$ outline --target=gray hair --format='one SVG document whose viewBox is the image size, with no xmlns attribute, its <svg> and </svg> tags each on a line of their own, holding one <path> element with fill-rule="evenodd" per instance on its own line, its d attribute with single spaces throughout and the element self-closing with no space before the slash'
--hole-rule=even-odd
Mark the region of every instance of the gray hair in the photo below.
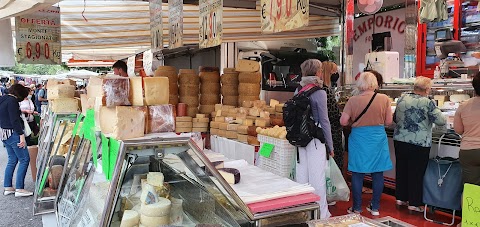
<svg viewBox="0 0 480 227">
<path fill-rule="evenodd" d="M 364 92 L 362 91 L 374 90 L 378 88 L 378 84 L 376 76 L 373 73 L 369 72 L 362 72 L 356 83 L 356 85 L 359 91 Z"/>
<path fill-rule="evenodd" d="M 309 59 L 305 61 L 301 64 L 302 77 L 303 76 L 313 76 L 317 74 L 317 72 L 321 70 L 322 68 L 322 64 L 320 60 L 316 59 Z"/>
<path fill-rule="evenodd" d="M 429 78 L 421 76 L 420 76 L 416 78 L 414 84 L 414 90 L 416 91 L 425 92 L 426 90 L 431 88 L 433 84 L 433 81 Z"/>
</svg>

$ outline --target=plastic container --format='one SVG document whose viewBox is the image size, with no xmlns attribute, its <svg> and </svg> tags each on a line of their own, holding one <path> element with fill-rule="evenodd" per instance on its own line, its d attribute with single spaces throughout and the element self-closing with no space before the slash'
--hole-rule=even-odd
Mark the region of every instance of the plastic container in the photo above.
<svg viewBox="0 0 480 227">
<path fill-rule="evenodd" d="M 269 158 L 264 157 L 260 155 L 257 161 L 257 166 L 262 169 L 273 173 L 280 176 L 288 178 L 294 180 L 295 176 L 296 159 L 297 155 L 297 149 L 286 140 L 271 137 L 262 135 L 258 135 L 258 139 L 261 147 L 266 143 L 273 144 L 274 148 Z"/>
</svg>

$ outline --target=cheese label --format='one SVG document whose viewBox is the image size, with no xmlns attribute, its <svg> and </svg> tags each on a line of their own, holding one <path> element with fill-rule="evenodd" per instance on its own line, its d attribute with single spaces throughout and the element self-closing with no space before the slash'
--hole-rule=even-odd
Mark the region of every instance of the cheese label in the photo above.
<svg viewBox="0 0 480 227">
<path fill-rule="evenodd" d="M 270 157 L 272 152 L 274 148 L 274 144 L 264 143 L 260 149 L 259 154 L 260 155 L 264 157 L 268 158 Z"/>
</svg>

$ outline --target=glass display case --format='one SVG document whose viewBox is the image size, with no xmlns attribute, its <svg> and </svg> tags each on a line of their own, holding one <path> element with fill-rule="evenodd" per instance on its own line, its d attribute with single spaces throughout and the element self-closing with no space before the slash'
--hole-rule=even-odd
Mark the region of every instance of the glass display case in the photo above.
<svg viewBox="0 0 480 227">
<path fill-rule="evenodd" d="M 55 211 L 54 207 L 58 192 L 62 185 L 66 169 L 70 168 L 70 162 L 72 150 L 74 150 L 78 142 L 78 137 L 72 136 L 77 127 L 80 120 L 78 113 L 54 113 L 50 112 L 46 114 L 41 127 L 38 147 L 39 151 L 37 158 L 37 169 L 34 196 L 34 215 L 50 213 Z"/>
<path fill-rule="evenodd" d="M 291 214 L 307 214 L 304 221 L 314 219 L 318 214 L 318 206 L 315 202 L 278 210 L 254 214 L 241 199 L 192 139 L 184 137 L 160 137 L 154 134 L 140 139 L 120 141 L 120 147 L 111 181 L 107 181 L 100 171 L 102 168 L 92 165 L 91 152 L 76 152 L 73 167 L 65 186 L 64 192 L 59 197 L 57 205 L 57 217 L 61 226 L 122 226 L 129 221 L 146 224 L 177 226 L 199 226 L 203 225 L 224 226 L 255 226 L 271 217 L 292 216 Z M 82 143 L 79 147 L 88 148 Z"/>
</svg>

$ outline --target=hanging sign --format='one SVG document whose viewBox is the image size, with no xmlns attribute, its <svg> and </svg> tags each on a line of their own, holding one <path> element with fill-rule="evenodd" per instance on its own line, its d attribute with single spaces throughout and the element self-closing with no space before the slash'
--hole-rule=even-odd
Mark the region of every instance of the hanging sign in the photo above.
<svg viewBox="0 0 480 227">
<path fill-rule="evenodd" d="M 136 76 L 135 71 L 135 65 L 136 57 L 135 55 L 130 57 L 127 60 L 127 73 L 129 77 L 134 77 Z"/>
<path fill-rule="evenodd" d="M 177 48 L 183 46 L 183 0 L 168 0 L 169 8 L 169 48 L 172 49 Z"/>
<path fill-rule="evenodd" d="M 462 211 L 462 227 L 476 227 L 480 226 L 480 219 L 479 221 L 480 213 L 480 186 L 475 185 L 466 183 L 464 186 L 463 198 Z"/>
<path fill-rule="evenodd" d="M 261 0 L 261 13 L 262 29 L 262 33 L 274 33 L 291 30 L 303 27 L 308 26 L 309 18 L 309 0 Z"/>
<path fill-rule="evenodd" d="M 162 12 L 162 1 L 160 0 L 150 0 L 149 3 L 150 15 L 150 19 L 151 41 L 151 48 L 153 53 L 160 51 L 163 47 L 163 33 Z"/>
<path fill-rule="evenodd" d="M 60 12 L 60 7 L 49 7 L 30 14 L 15 17 L 16 43 L 16 58 L 19 63 L 30 64 L 61 64 L 61 35 Z"/>
<path fill-rule="evenodd" d="M 217 46 L 222 43 L 222 33 L 223 28 L 222 24 L 223 18 L 223 0 L 199 0 L 199 15 L 200 13 L 199 22 L 200 27 L 199 36 L 199 44 L 200 48 L 205 48 Z"/>
<path fill-rule="evenodd" d="M 143 52 L 143 67 L 146 75 L 149 76 L 153 76 L 154 73 L 152 68 L 153 58 L 153 54 L 151 50 L 150 50 Z"/>
</svg>

